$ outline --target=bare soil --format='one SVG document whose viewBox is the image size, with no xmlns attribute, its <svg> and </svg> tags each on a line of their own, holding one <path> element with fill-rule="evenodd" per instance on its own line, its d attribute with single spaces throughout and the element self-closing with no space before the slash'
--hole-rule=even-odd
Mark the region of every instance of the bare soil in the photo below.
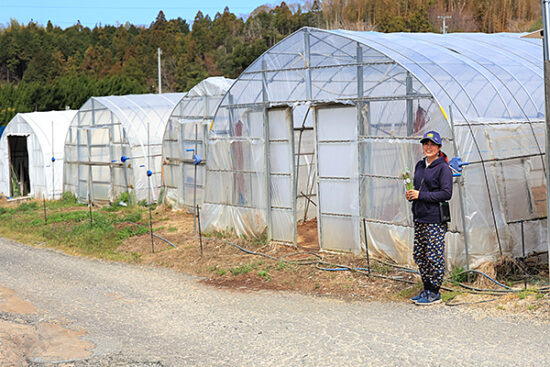
<svg viewBox="0 0 550 367">
<path fill-rule="evenodd" d="M 39 321 L 39 313 L 33 305 L 16 297 L 12 290 L 0 286 L 0 366 L 26 366 L 30 360 L 51 361 L 78 359 L 90 356 L 94 347 L 93 343 L 79 339 L 85 332 L 70 330 L 57 323 Z"/>
<path fill-rule="evenodd" d="M 125 241 L 118 250 L 132 255 L 137 262 L 170 268 L 179 271 L 204 277 L 203 283 L 220 288 L 226 288 L 238 291 L 258 291 L 262 290 L 293 291 L 312 295 L 333 297 L 345 300 L 357 300 L 400 301 L 405 302 L 420 290 L 420 281 L 417 275 L 371 260 L 372 276 L 367 276 L 366 271 L 330 271 L 326 270 L 341 265 L 345 267 L 365 269 L 367 265 L 365 257 L 346 253 L 328 253 L 319 251 L 317 236 L 317 225 L 316 220 L 298 224 L 298 247 L 272 243 L 260 243 L 237 238 L 226 233 L 207 233 L 202 236 L 202 253 L 198 234 L 193 234 L 193 215 L 178 211 L 172 211 L 161 206 L 154 211 L 154 233 L 173 243 L 177 248 L 155 237 L 152 243 L 150 234 L 133 237 Z M 519 314 L 550 319 L 550 303 L 547 295 L 527 292 L 520 297 L 516 294 L 506 296 L 463 293 L 464 289 L 457 288 L 457 294 L 447 292 L 447 297 L 452 296 L 448 304 L 494 313 Z M 247 253 L 231 245 L 230 242 L 251 251 L 263 254 L 270 257 Z M 484 288 L 499 288 L 492 283 L 483 283 Z M 323 265 L 316 264 L 319 259 L 329 264 Z"/>
</svg>

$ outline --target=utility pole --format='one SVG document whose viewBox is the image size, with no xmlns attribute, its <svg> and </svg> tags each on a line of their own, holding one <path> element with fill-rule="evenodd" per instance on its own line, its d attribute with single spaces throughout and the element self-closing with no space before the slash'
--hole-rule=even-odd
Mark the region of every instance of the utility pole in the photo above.
<svg viewBox="0 0 550 367">
<path fill-rule="evenodd" d="M 546 185 L 547 193 L 546 197 L 547 203 L 547 245 L 549 249 L 549 271 L 550 269 L 550 222 L 548 219 L 548 215 L 550 212 L 550 201 L 548 195 L 550 191 L 550 156 L 549 152 L 550 136 L 550 99 L 549 101 L 550 93 L 550 54 L 548 33 L 550 30 L 550 0 L 542 0 L 543 22 L 543 49 L 544 71 L 545 99 L 546 138 L 546 146 L 545 150 L 546 166 Z"/>
<path fill-rule="evenodd" d="M 158 50 L 158 93 L 161 94 L 162 94 L 162 87 L 161 70 L 161 59 L 162 51 L 159 47 Z"/>
<path fill-rule="evenodd" d="M 446 34 L 447 32 L 446 19 L 450 19 L 453 17 L 451 16 L 438 16 L 438 19 L 442 19 L 442 26 L 441 30 L 442 34 Z"/>
</svg>

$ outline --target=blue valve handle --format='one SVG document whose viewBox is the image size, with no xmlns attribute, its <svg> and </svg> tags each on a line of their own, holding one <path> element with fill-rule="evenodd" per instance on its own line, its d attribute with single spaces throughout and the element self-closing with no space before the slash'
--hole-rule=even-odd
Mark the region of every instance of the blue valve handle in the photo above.
<svg viewBox="0 0 550 367">
<path fill-rule="evenodd" d="M 147 170 L 147 175 L 149 178 L 152 174 L 152 171 L 151 170 Z"/>
<path fill-rule="evenodd" d="M 200 156 L 198 154 L 194 154 L 193 157 L 193 163 L 194 165 L 198 165 L 202 160 Z"/>
<path fill-rule="evenodd" d="M 122 163 L 123 163 L 130 159 L 129 157 L 123 156 L 121 158 Z"/>
<path fill-rule="evenodd" d="M 187 152 L 194 151 L 194 148 L 189 148 L 191 149 L 186 149 Z"/>
<path fill-rule="evenodd" d="M 469 162 L 462 162 L 461 158 L 459 157 L 455 157 L 450 160 L 449 165 L 453 172 L 453 177 L 456 177 L 461 176 L 461 173 L 463 169 L 462 167 L 466 165 L 469 165 Z"/>
<path fill-rule="evenodd" d="M 55 157 L 52 156 L 51 161 L 54 162 L 55 162 Z"/>
</svg>

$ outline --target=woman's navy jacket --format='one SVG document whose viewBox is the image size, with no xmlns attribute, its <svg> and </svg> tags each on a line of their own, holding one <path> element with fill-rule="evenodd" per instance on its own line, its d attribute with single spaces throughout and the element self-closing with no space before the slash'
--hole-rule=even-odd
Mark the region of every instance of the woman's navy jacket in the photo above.
<svg viewBox="0 0 550 367">
<path fill-rule="evenodd" d="M 420 160 L 415 166 L 414 181 L 414 188 L 419 191 L 419 196 L 417 200 L 414 200 L 412 208 L 414 221 L 421 223 L 441 223 L 439 211 L 439 202 L 446 201 L 450 199 L 452 195 L 453 178 L 451 169 L 448 164 L 447 157 L 442 153 L 439 157 L 426 168 L 426 164 L 425 159 Z"/>
</svg>

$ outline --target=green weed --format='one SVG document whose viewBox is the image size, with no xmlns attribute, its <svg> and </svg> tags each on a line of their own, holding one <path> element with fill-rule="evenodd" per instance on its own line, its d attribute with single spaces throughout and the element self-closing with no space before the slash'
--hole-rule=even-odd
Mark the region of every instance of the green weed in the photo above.
<svg viewBox="0 0 550 367">
<path fill-rule="evenodd" d="M 272 278 L 266 270 L 261 270 L 257 273 L 259 277 L 263 278 L 267 281 L 270 281 Z"/>
<path fill-rule="evenodd" d="M 230 272 L 235 276 L 242 274 L 248 273 L 252 271 L 253 270 L 253 266 L 249 264 L 247 264 L 234 268 L 230 269 Z"/>
<path fill-rule="evenodd" d="M 455 268 L 450 272 L 449 276 L 452 281 L 456 283 L 463 283 L 467 282 L 468 278 L 468 274 L 464 272 L 464 268 L 460 266 L 459 266 Z"/>
</svg>

